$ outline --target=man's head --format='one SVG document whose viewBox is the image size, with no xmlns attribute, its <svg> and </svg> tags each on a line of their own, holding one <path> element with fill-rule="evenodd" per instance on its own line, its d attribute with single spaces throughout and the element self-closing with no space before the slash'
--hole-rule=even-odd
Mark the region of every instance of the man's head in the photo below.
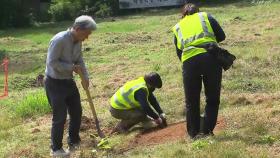
<svg viewBox="0 0 280 158">
<path fill-rule="evenodd" d="M 198 12 L 199 12 L 199 7 L 196 5 L 192 3 L 186 3 L 182 8 L 181 12 L 182 16 L 183 19 L 185 16 L 194 14 Z"/>
<path fill-rule="evenodd" d="M 81 42 L 88 38 L 88 37 L 92 32 L 93 31 L 97 29 L 96 23 L 92 18 L 92 17 L 85 15 L 83 15 L 76 18 L 74 23 L 72 27 L 73 32 L 74 36 L 74 40 L 77 41 Z"/>
<path fill-rule="evenodd" d="M 159 74 L 155 72 L 151 72 L 151 73 L 145 75 L 144 78 L 149 89 L 153 90 L 152 91 L 156 88 L 161 88 L 162 86 L 162 82 L 161 78 Z"/>
</svg>

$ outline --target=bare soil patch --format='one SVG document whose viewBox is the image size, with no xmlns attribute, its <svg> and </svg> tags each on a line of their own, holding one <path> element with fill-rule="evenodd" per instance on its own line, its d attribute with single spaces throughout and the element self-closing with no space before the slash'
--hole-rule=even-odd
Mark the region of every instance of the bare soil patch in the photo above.
<svg viewBox="0 0 280 158">
<path fill-rule="evenodd" d="M 168 127 L 161 129 L 156 129 L 152 131 L 146 132 L 141 133 L 136 136 L 134 140 L 131 141 L 130 146 L 134 146 L 148 145 L 152 145 L 159 144 L 167 142 L 172 141 L 183 139 L 187 137 L 186 132 L 186 123 L 185 121 L 181 121 L 181 122 L 170 124 L 172 125 L 168 125 Z M 225 128 L 226 124 L 224 119 L 223 118 L 219 118 L 217 122 L 216 129 L 215 127 L 214 133 L 219 131 L 224 128 Z"/>
</svg>

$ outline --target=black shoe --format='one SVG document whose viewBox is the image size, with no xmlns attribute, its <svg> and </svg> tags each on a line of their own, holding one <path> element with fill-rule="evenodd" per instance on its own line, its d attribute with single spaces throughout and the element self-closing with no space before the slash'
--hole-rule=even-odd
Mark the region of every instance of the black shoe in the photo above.
<svg viewBox="0 0 280 158">
<path fill-rule="evenodd" d="M 79 149 L 80 149 L 80 142 L 76 143 L 70 143 L 68 146 L 68 150 L 71 152 L 73 152 Z"/>
<path fill-rule="evenodd" d="M 207 137 L 202 133 L 200 133 L 190 138 L 193 140 L 196 140 L 201 139 Z"/>
<path fill-rule="evenodd" d="M 214 136 L 214 135 L 213 131 L 211 131 L 207 133 L 203 133 L 206 137 L 210 136 Z"/>
<path fill-rule="evenodd" d="M 61 149 L 55 151 L 51 150 L 50 152 L 50 156 L 53 157 L 64 157 L 62 158 L 66 157 L 69 157 L 70 155 L 70 153 L 67 149 L 65 152 L 65 150 L 61 148 Z"/>
</svg>

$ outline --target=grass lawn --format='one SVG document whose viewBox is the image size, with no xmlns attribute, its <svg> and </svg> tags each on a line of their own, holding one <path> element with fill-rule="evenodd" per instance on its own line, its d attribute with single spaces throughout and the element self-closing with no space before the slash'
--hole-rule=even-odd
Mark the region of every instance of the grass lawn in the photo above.
<svg viewBox="0 0 280 158">
<path fill-rule="evenodd" d="M 214 158 L 264 157 L 279 157 L 280 145 L 280 108 L 279 104 L 280 98 L 279 76 L 280 70 L 280 20 L 279 15 L 280 1 L 254 1 L 255 3 L 243 2 L 229 3 L 225 5 L 214 5 L 204 6 L 200 9 L 210 13 L 220 22 L 228 38 L 220 44 L 238 57 L 233 68 L 223 74 L 221 101 L 219 117 L 224 119 L 226 125 L 212 138 L 192 141 L 188 138 L 180 139 L 150 146 L 143 145 L 134 147 L 121 153 L 140 131 L 136 130 L 126 135 L 113 136 L 108 139 L 111 150 L 102 150 L 94 148 L 94 140 L 90 135 L 96 132 L 91 128 L 81 131 L 82 141 L 82 149 L 76 152 L 75 157 L 150 157 L 154 158 L 165 157 L 209 157 Z M 168 122 L 172 123 L 184 119 L 184 99 L 181 70 L 181 64 L 176 55 L 171 28 L 177 23 L 180 17 L 178 9 L 153 10 L 132 15 L 105 19 L 97 19 L 98 28 L 83 45 L 84 51 L 84 58 L 90 74 L 91 85 L 90 89 L 102 127 L 106 130 L 111 129 L 117 121 L 111 117 L 109 111 L 109 99 L 120 86 L 127 81 L 155 70 L 161 74 L 163 81 L 163 87 L 155 92 L 159 102 L 167 115 Z M 70 27 L 71 21 L 51 24 L 45 24 L 38 27 L 19 29 L 0 30 L 0 58 L 6 55 L 10 58 L 9 73 L 9 97 L 4 99 L 0 100 L 0 157 L 48 157 L 49 151 L 51 117 L 50 108 L 45 97 L 43 88 L 34 86 L 34 82 L 37 76 L 44 73 L 48 44 L 51 37 L 56 33 Z M 81 87 L 78 76 L 76 76 L 80 90 L 84 110 L 82 114 L 88 118 L 92 118 L 85 94 Z M 205 97 L 201 98 L 202 108 L 205 104 Z M 0 72 L 0 82 L 4 76 Z"/>
</svg>

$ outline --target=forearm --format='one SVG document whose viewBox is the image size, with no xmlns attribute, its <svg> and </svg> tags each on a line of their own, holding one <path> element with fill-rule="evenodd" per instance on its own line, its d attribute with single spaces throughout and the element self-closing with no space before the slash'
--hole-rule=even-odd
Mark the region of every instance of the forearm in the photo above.
<svg viewBox="0 0 280 158">
<path fill-rule="evenodd" d="M 182 51 L 183 50 L 180 50 L 177 46 L 177 39 L 175 35 L 174 37 L 174 42 L 176 50 L 177 55 L 180 61 L 181 61 Z"/>
<path fill-rule="evenodd" d="M 226 37 L 224 32 L 222 28 L 218 22 L 217 22 L 215 18 L 214 18 L 209 14 L 208 13 L 208 18 L 211 26 L 214 32 L 216 39 L 218 43 L 225 40 Z"/>
<path fill-rule="evenodd" d="M 154 112 L 150 106 L 148 101 L 147 99 L 147 95 L 144 91 L 144 90 L 141 89 L 139 90 L 135 93 L 135 97 L 136 99 L 140 104 L 141 108 L 145 114 L 153 118 L 153 119 L 157 119 L 159 116 Z"/>
<path fill-rule="evenodd" d="M 157 112 L 159 114 L 163 113 L 163 112 L 157 100 L 153 94 L 151 92 L 149 99 L 149 100 L 151 104 Z"/>
<path fill-rule="evenodd" d="M 145 104 L 143 104 L 142 102 L 141 107 L 145 114 L 153 118 L 154 119 L 158 119 L 159 117 L 150 107 L 149 105 Z"/>
<path fill-rule="evenodd" d="M 81 56 L 78 61 L 77 64 L 81 66 L 83 75 L 84 75 L 85 79 L 87 79 L 88 81 L 89 77 L 88 74 L 87 69 L 83 60 L 82 56 Z"/>
</svg>

